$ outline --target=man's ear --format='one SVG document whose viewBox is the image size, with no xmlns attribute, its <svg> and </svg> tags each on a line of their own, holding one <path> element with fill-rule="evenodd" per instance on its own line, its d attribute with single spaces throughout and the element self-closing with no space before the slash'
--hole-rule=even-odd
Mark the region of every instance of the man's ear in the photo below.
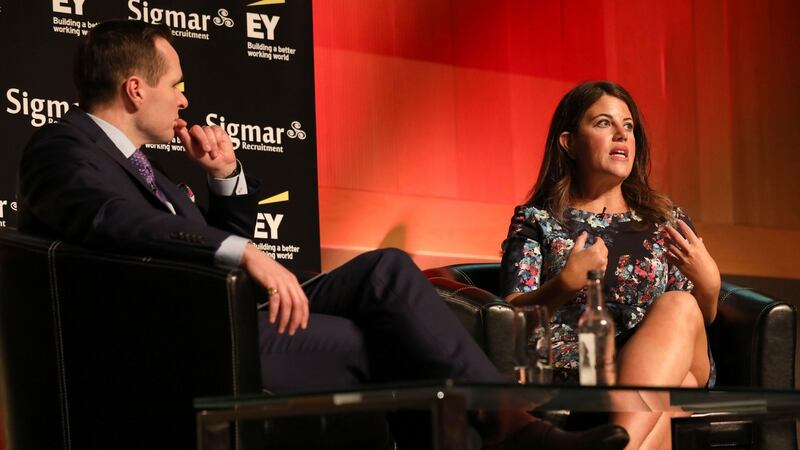
<svg viewBox="0 0 800 450">
<path fill-rule="evenodd" d="M 125 96 L 129 101 L 138 107 L 142 104 L 144 94 L 142 89 L 144 81 L 140 77 L 136 76 L 131 76 L 126 79 L 123 83 L 123 88 Z"/>
<path fill-rule="evenodd" d="M 567 155 L 570 159 L 575 160 L 574 156 L 570 152 L 571 140 L 571 136 L 569 132 L 562 132 L 559 136 L 559 144 L 561 148 Z"/>
</svg>

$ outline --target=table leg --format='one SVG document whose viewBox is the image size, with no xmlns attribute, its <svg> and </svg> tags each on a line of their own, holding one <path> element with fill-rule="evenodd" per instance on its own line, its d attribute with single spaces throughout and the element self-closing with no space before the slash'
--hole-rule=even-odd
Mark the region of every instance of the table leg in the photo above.
<svg viewBox="0 0 800 450">
<path fill-rule="evenodd" d="M 467 431 L 466 410 L 466 402 L 464 396 L 448 394 L 440 397 L 432 406 L 432 420 L 433 450 L 461 450 L 466 448 L 466 435 Z"/>
</svg>

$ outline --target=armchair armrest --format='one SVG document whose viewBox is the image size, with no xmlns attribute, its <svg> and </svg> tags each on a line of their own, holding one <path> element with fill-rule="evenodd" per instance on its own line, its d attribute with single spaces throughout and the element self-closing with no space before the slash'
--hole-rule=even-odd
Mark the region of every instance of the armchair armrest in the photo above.
<svg viewBox="0 0 800 450">
<path fill-rule="evenodd" d="M 257 290 L 243 272 L 181 262 L 119 255 L 88 250 L 56 241 L 32 237 L 7 229 L 0 231 L 0 384 L 3 393 L 8 449 L 103 448 L 123 443 L 130 448 L 190 448 L 195 439 L 195 420 L 192 400 L 196 397 L 261 392 L 256 303 Z M 238 449 L 242 440 L 252 439 L 248 431 L 237 429 L 234 438 Z"/>
<path fill-rule="evenodd" d="M 438 277 L 450 279 L 462 283 L 466 285 L 478 287 L 497 296 L 500 291 L 500 263 L 467 263 L 465 264 L 457 264 L 446 266 L 427 269 L 423 272 L 429 279 Z"/>
<path fill-rule="evenodd" d="M 718 313 L 716 320 L 708 329 L 709 339 L 718 370 L 717 384 L 723 386 L 755 386 L 780 389 L 792 389 L 796 386 L 794 372 L 796 344 L 796 308 L 784 302 L 776 300 L 751 289 L 741 287 L 728 283 L 723 283 L 720 293 Z"/>
<path fill-rule="evenodd" d="M 427 275 L 441 297 L 446 303 L 487 355 L 490 360 L 498 369 L 502 373 L 508 374 L 513 373 L 514 362 L 513 353 L 514 346 L 513 323 L 513 308 L 507 303 L 495 295 L 478 287 L 467 285 L 449 278 L 437 276 L 433 273 L 426 271 Z"/>
</svg>

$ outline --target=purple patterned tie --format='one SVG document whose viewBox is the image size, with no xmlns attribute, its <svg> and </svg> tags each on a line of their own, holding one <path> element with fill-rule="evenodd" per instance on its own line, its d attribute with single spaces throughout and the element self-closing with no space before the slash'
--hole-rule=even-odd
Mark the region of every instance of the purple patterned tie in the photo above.
<svg viewBox="0 0 800 450">
<path fill-rule="evenodd" d="M 138 148 L 129 158 L 129 160 L 138 171 L 140 175 L 144 178 L 153 193 L 165 204 L 169 203 L 163 193 L 159 190 L 155 181 L 155 176 L 151 164 L 145 155 Z"/>
</svg>

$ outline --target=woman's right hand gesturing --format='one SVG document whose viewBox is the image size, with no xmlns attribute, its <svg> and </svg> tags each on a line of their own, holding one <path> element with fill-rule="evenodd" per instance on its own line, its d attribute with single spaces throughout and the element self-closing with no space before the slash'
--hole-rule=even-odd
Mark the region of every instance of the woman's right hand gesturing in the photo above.
<svg viewBox="0 0 800 450">
<path fill-rule="evenodd" d="M 592 270 L 600 270 L 604 272 L 606 268 L 608 260 L 608 250 L 602 238 L 597 237 L 594 244 L 590 247 L 584 248 L 588 237 L 588 232 L 584 231 L 579 234 L 569 255 L 561 274 L 564 285 L 571 290 L 576 291 L 585 286 L 587 278 L 587 273 Z"/>
<path fill-rule="evenodd" d="M 574 298 L 576 293 L 586 285 L 588 271 L 599 269 L 605 271 L 608 257 L 608 250 L 603 240 L 599 236 L 591 247 L 585 249 L 588 233 L 584 230 L 575 240 L 574 245 L 562 270 L 557 276 L 548 280 L 537 289 L 527 292 L 515 292 L 508 295 L 505 299 L 517 305 L 539 304 L 547 306 L 551 316 L 564 304 Z"/>
</svg>

